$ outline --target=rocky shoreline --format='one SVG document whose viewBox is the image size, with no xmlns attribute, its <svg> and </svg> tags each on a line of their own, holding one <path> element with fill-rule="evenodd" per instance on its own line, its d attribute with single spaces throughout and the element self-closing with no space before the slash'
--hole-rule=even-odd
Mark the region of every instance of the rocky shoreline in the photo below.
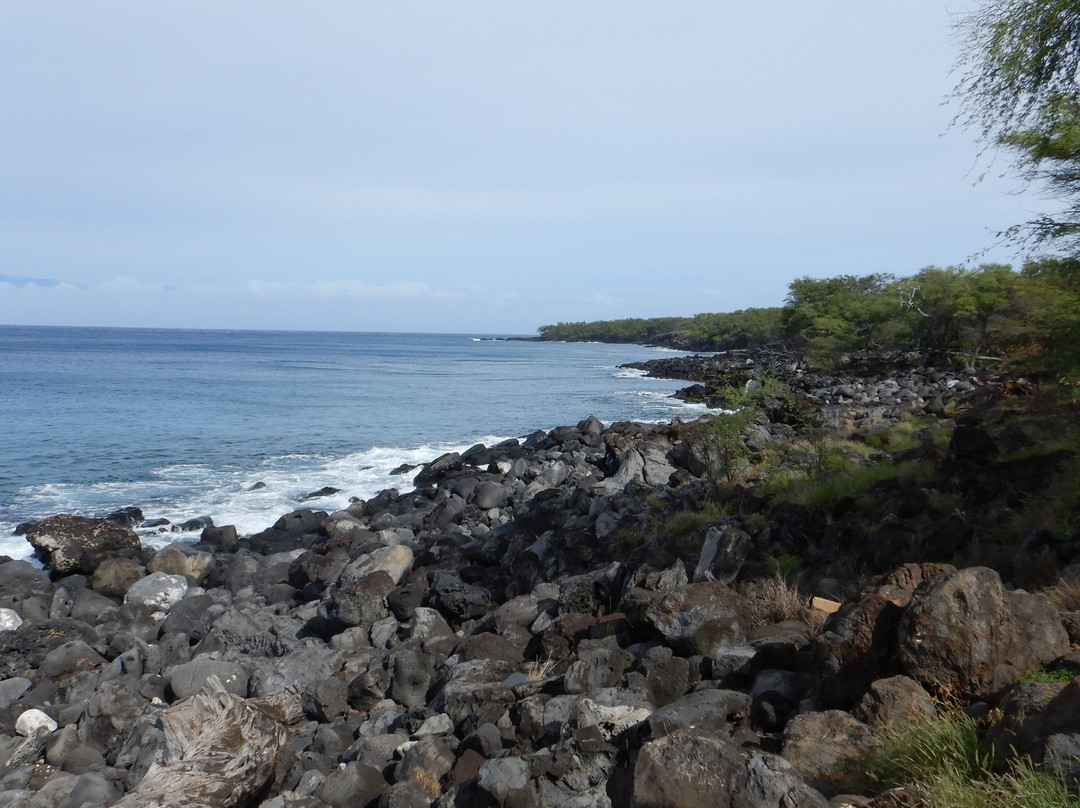
<svg viewBox="0 0 1080 808">
<path fill-rule="evenodd" d="M 119 520 L 57 516 L 21 527 L 46 569 L 13 559 L 0 565 L 0 803 L 13 808 L 223 805 L 304 808 L 351 806 L 788 806 L 895 806 L 919 804 L 915 795 L 865 782 L 863 764 L 890 727 L 939 712 L 943 695 L 982 721 L 995 744 L 1080 778 L 1080 677 L 1055 684 L 1019 684 L 1020 675 L 1049 668 L 1080 673 L 1080 614 L 1016 586 L 1018 563 L 996 569 L 965 565 L 979 539 L 969 517 L 932 513 L 927 487 L 888 479 L 873 490 L 879 510 L 772 503 L 749 482 L 718 481 L 709 440 L 695 424 L 603 424 L 591 417 L 578 424 L 438 458 L 422 467 L 408 492 L 387 491 L 338 512 L 297 509 L 258 534 L 242 537 L 228 526 L 204 528 L 199 541 L 150 550 Z M 907 359 L 853 361 L 843 375 L 823 376 L 791 355 L 733 353 L 720 357 L 656 360 L 643 369 L 697 382 L 683 396 L 720 404 L 721 391 L 778 376 L 794 394 L 752 423 L 739 448 L 752 460 L 770 445 L 792 445 L 810 418 L 819 430 L 870 429 L 919 414 L 927 440 L 907 454 L 946 470 L 938 487 L 991 511 L 1046 483 L 1060 459 L 1002 460 L 996 454 L 1010 434 L 1000 401 L 1023 383 L 926 369 Z M 1067 546 L 1045 536 L 1019 550 L 1069 578 L 1079 570 Z M 785 583 L 777 573 L 778 557 L 801 559 Z M 948 432 L 945 450 L 929 438 Z"/>
</svg>

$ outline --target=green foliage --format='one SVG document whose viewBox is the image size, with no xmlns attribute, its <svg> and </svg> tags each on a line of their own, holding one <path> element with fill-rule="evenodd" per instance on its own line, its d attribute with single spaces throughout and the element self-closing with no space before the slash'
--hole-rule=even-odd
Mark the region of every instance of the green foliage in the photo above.
<svg viewBox="0 0 1080 808">
<path fill-rule="evenodd" d="M 946 773 L 965 781 L 985 780 L 993 776 L 995 761 L 992 752 L 982 744 L 975 721 L 958 710 L 951 710 L 941 717 L 919 720 L 900 729 L 883 733 L 883 747 L 866 762 L 866 773 L 873 781 L 886 788 L 907 785 L 922 785 L 934 782 Z"/>
<path fill-rule="evenodd" d="M 660 536 L 669 539 L 677 539 L 684 538 L 694 535 L 704 526 L 719 519 L 723 514 L 722 508 L 714 503 L 705 502 L 698 511 L 681 511 L 675 514 L 662 524 L 658 532 Z"/>
<path fill-rule="evenodd" d="M 612 541 L 617 544 L 623 544 L 635 547 L 645 543 L 646 539 L 642 533 L 632 528 L 626 527 L 621 527 L 612 535 Z"/>
<path fill-rule="evenodd" d="M 1015 314 L 1019 309 L 1019 292 L 1026 280 L 1005 265 L 985 264 L 975 268 L 928 267 L 911 276 L 898 279 L 890 275 L 842 276 L 825 279 L 801 278 L 791 282 L 783 320 L 788 333 L 805 339 L 807 356 L 827 366 L 847 352 L 872 350 L 920 351 L 937 359 L 955 353 L 965 354 L 970 366 L 990 347 L 1005 342 L 1008 335 L 1016 330 Z"/>
<path fill-rule="evenodd" d="M 1034 683 L 1068 683 L 1078 674 L 1074 671 L 1065 669 L 1053 670 L 1040 669 L 1026 673 L 1020 677 L 1019 682 L 1027 684 Z"/>
<path fill-rule="evenodd" d="M 685 324 L 687 318 L 677 317 L 648 318 L 632 318 L 608 321 L 565 323 L 561 322 L 556 325 L 546 325 L 539 328 L 540 338 L 544 340 L 563 341 L 589 341 L 619 343 L 634 343 L 650 341 L 660 335 L 677 330 Z"/>
<path fill-rule="evenodd" d="M 707 462 L 715 477 L 724 479 L 730 483 L 749 466 L 750 453 L 746 446 L 745 439 L 747 429 L 757 416 L 754 410 L 747 407 L 716 415 L 704 415 L 695 422 L 693 438 L 701 443 L 705 451 Z"/>
<path fill-rule="evenodd" d="M 624 343 L 662 342 L 674 344 L 684 344 L 696 349 L 716 349 L 760 347 L 778 340 L 782 335 L 781 308 L 753 308 L 726 313 L 704 313 L 689 317 L 634 318 L 606 321 L 564 323 L 542 326 L 538 329 L 541 340 L 564 341 L 586 341 Z"/>
<path fill-rule="evenodd" d="M 876 348 L 895 326 L 899 325 L 899 305 L 887 292 L 894 279 L 892 275 L 874 274 L 866 276 L 844 275 L 826 279 L 800 278 L 790 283 L 784 320 L 788 332 L 807 339 L 807 354 L 825 364 L 831 363 L 842 353 Z"/>
<path fill-rule="evenodd" d="M 981 353 L 994 341 L 1002 324 L 1008 322 L 1022 278 L 1005 265 L 985 264 L 973 269 L 927 267 L 915 275 L 896 282 L 895 287 L 907 318 L 914 347 L 933 357 L 945 356 L 952 352 L 967 354 L 969 366 L 974 366 Z"/>
<path fill-rule="evenodd" d="M 804 437 L 795 440 L 782 450 L 782 463 L 802 476 L 811 479 L 820 478 L 849 469 L 852 464 L 867 459 L 871 449 L 864 444 L 836 438 L 821 430 L 807 430 Z"/>
<path fill-rule="evenodd" d="M 1025 263 L 1021 273 L 1025 282 L 1020 292 L 1018 326 L 1023 331 L 1023 340 L 1015 340 L 1023 364 L 1033 369 L 1052 373 L 1073 400 L 1080 398 L 1080 278 L 1080 260 L 1051 256 L 1045 256 Z"/>
<path fill-rule="evenodd" d="M 821 508 L 828 511 L 843 499 L 863 495 L 880 481 L 896 476 L 897 470 L 893 464 L 887 461 L 880 461 L 871 465 L 853 466 L 835 472 L 823 478 L 806 478 L 791 481 L 788 491 L 777 494 L 787 501 Z"/>
<path fill-rule="evenodd" d="M 752 426 L 763 418 L 765 411 L 781 408 L 791 394 L 788 388 L 773 376 L 765 375 L 758 379 L 750 379 L 743 385 L 722 385 L 716 389 L 715 396 L 723 402 L 727 412 L 703 415 L 687 429 L 687 438 L 702 448 L 712 476 L 730 483 L 749 469 L 755 455 L 746 442 Z"/>
<path fill-rule="evenodd" d="M 778 307 L 764 308 L 751 308 L 728 313 L 699 314 L 690 319 L 682 330 L 694 343 L 703 347 L 712 347 L 718 350 L 734 348 L 752 348 L 770 344 L 779 340 L 783 335 L 782 309 Z"/>
<path fill-rule="evenodd" d="M 1011 511 L 1009 517 L 995 526 L 988 535 L 989 539 L 1007 546 L 1015 542 L 1017 536 L 1026 536 L 1035 530 L 1045 530 L 1058 537 L 1065 549 L 1080 550 L 1080 458 L 1073 458 L 1064 462 L 1048 485 L 1028 497 L 1022 510 Z M 1039 452 L 1051 451 L 1052 447 L 1046 447 Z"/>
<path fill-rule="evenodd" d="M 774 453 L 771 466 L 759 483 L 759 490 L 775 499 L 830 510 L 846 497 L 858 498 L 866 494 L 877 482 L 896 477 L 908 484 L 921 485 L 931 479 L 935 473 L 932 464 L 915 461 L 896 463 L 886 458 L 874 458 L 873 447 L 893 444 L 894 439 L 888 430 L 879 430 L 859 441 L 839 438 L 823 433 L 808 433 L 809 437 L 798 440 Z M 913 426 L 900 424 L 891 428 L 904 433 Z"/>
<path fill-rule="evenodd" d="M 800 556 L 783 551 L 776 552 L 770 551 L 764 555 L 764 561 L 767 574 L 770 578 L 782 581 L 789 585 L 794 581 L 803 567 L 803 561 Z"/>
<path fill-rule="evenodd" d="M 931 806 L 945 808 L 1066 808 L 1077 804 L 1060 779 L 1036 770 L 1027 759 L 1022 759 L 1002 773 L 999 761 L 981 740 L 976 722 L 956 709 L 939 718 L 919 721 L 900 730 L 884 733 L 884 746 L 867 761 L 866 774 L 875 789 L 904 786 L 924 792 Z"/>
<path fill-rule="evenodd" d="M 1075 253 L 1080 235 L 1080 86 L 1077 81 L 1080 64 L 1080 6 L 1070 0 L 992 0 L 961 19 L 959 29 L 967 45 L 959 63 L 964 73 L 953 94 L 960 103 L 960 121 L 977 131 L 988 149 L 1004 145 L 1014 153 L 1016 167 L 1025 179 L 1044 185 L 1052 196 L 1065 202 L 1064 210 L 1053 215 L 1044 215 L 1006 231 L 1015 239 L 1031 238 L 1037 243 L 1053 239 Z"/>
<path fill-rule="evenodd" d="M 920 353 L 933 363 L 963 360 L 966 366 L 1007 361 L 1020 371 L 1050 371 L 1068 396 L 1080 403 L 1080 259 L 1046 256 L 1028 261 L 1019 273 L 1002 264 L 985 264 L 975 267 L 927 267 L 903 279 L 883 274 L 861 276 L 845 275 L 824 279 L 802 277 L 791 282 L 785 306 L 677 317 L 574 323 L 562 323 L 540 327 L 541 339 L 614 342 L 651 342 L 717 350 L 801 341 L 809 359 L 827 367 L 849 353 L 867 351 Z"/>
</svg>

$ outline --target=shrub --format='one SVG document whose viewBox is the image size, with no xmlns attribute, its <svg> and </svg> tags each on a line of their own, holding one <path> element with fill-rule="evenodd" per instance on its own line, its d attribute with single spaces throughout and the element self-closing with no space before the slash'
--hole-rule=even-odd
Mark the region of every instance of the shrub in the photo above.
<svg viewBox="0 0 1080 808">
<path fill-rule="evenodd" d="M 662 524 L 658 532 L 661 537 L 668 539 L 679 539 L 693 535 L 704 526 L 719 519 L 724 514 L 721 507 L 713 503 L 705 502 L 698 511 L 687 510 L 678 512 Z"/>
<path fill-rule="evenodd" d="M 1017 761 L 1006 771 L 980 738 L 976 722 L 956 709 L 946 711 L 942 717 L 923 720 L 896 731 L 883 733 L 884 746 L 868 760 L 866 768 L 868 779 L 879 788 L 902 786 L 917 789 L 926 795 L 929 805 L 944 808 L 1075 808 L 1076 802 L 1061 778 L 1038 771 L 1026 758 Z"/>
</svg>

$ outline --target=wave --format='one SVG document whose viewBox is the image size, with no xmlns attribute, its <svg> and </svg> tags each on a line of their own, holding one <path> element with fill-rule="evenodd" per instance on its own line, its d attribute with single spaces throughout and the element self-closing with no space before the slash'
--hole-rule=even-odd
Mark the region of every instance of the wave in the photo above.
<svg viewBox="0 0 1080 808">
<path fill-rule="evenodd" d="M 19 558 L 29 557 L 31 549 L 23 537 L 11 535 L 18 522 L 64 513 L 99 517 L 131 504 L 140 508 L 148 521 L 166 519 L 169 525 L 136 529 L 145 545 L 160 547 L 177 540 L 194 540 L 198 532 L 173 532 L 173 526 L 198 517 L 210 516 L 216 525 L 235 525 L 240 535 L 249 535 L 271 526 L 281 515 L 299 508 L 333 511 L 347 507 L 354 498 L 367 499 L 388 488 L 411 491 L 414 472 L 395 475 L 390 473 L 401 466 L 419 466 L 449 451 L 464 451 L 477 442 L 491 445 L 506 438 L 488 435 L 471 443 L 431 443 L 413 447 L 377 447 L 340 456 L 289 454 L 267 458 L 249 469 L 223 469 L 204 464 L 178 463 L 154 469 L 154 479 L 128 482 L 105 482 L 90 484 L 47 484 L 19 490 L 20 515 L 17 520 L 0 517 L 0 553 Z M 326 487 L 339 489 L 338 493 L 301 502 L 302 497 Z"/>
</svg>

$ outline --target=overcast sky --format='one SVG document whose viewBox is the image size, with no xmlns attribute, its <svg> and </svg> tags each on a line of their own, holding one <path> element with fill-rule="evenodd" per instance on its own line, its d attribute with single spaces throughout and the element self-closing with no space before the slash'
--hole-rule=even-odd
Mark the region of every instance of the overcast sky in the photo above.
<svg viewBox="0 0 1080 808">
<path fill-rule="evenodd" d="M 1012 179 L 976 180 L 981 168 L 972 133 L 948 128 L 956 109 L 945 102 L 957 49 L 949 15 L 972 7 L 964 2 L 833 0 L 739 4 L 710 0 L 333 2 L 74 0 L 0 4 L 0 323 L 29 324 L 530 333 L 543 323 L 719 311 L 781 304 L 794 277 L 881 272 L 910 274 L 925 266 L 989 260 L 1015 262 L 1012 251 L 995 246 L 994 232 L 1030 216 L 1038 201 L 1018 195 Z"/>
</svg>

